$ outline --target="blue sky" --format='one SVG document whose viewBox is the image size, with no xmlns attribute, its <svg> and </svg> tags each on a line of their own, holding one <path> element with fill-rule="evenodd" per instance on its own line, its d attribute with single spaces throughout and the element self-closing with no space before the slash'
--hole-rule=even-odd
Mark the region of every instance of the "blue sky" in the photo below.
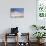
<svg viewBox="0 0 46 46">
<path fill-rule="evenodd" d="M 24 13 L 24 8 L 11 8 L 11 12 L 17 12 Z"/>
</svg>

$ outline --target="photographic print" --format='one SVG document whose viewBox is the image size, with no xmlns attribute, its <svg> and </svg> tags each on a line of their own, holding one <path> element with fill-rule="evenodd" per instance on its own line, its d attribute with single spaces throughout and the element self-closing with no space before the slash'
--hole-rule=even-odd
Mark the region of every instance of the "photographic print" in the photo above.
<svg viewBox="0 0 46 46">
<path fill-rule="evenodd" d="M 24 8 L 11 8 L 10 11 L 10 15 L 13 19 L 14 18 L 24 17 Z"/>
</svg>

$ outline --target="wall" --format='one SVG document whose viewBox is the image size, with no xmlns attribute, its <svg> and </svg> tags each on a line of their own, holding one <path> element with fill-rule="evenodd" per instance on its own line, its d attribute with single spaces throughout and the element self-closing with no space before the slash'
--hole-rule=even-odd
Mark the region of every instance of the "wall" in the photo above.
<svg viewBox="0 0 46 46">
<path fill-rule="evenodd" d="M 30 32 L 30 36 L 32 36 L 32 32 L 33 32 L 31 28 L 30 27 L 32 24 L 36 24 L 36 0 L 1 0 L 0 3 L 0 34 L 2 34 L 6 32 L 10 32 L 9 28 L 18 26 L 19 27 L 19 31 L 22 32 Z M 18 8 L 19 7 L 23 7 L 24 9 L 24 18 L 10 18 L 10 8 Z"/>
</svg>

